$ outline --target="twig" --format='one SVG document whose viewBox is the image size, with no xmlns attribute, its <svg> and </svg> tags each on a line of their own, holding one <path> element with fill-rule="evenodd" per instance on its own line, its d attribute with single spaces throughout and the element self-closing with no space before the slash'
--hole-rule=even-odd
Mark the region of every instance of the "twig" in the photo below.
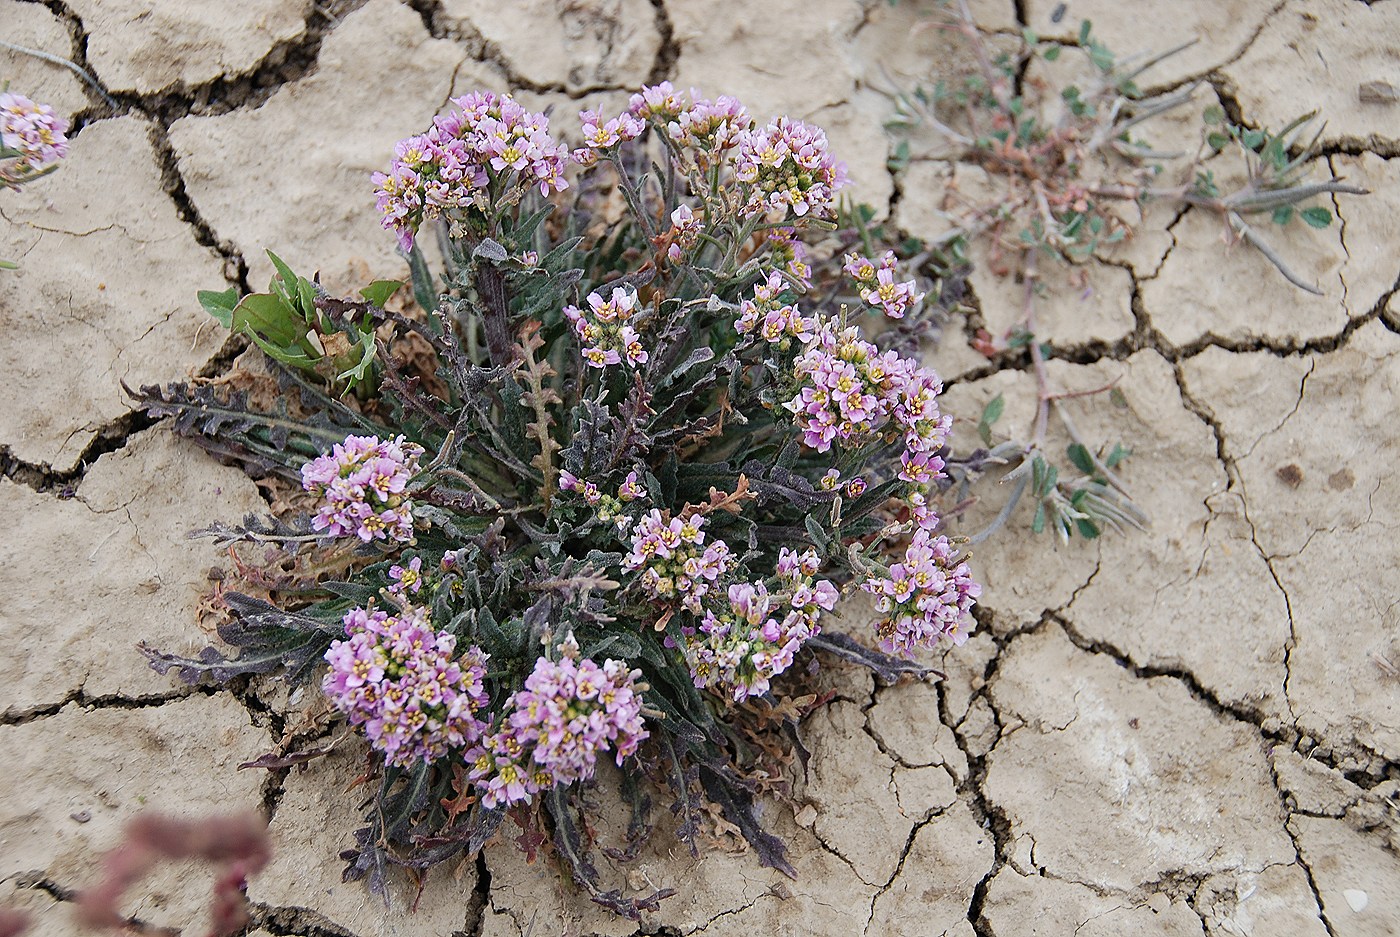
<svg viewBox="0 0 1400 937">
<path fill-rule="evenodd" d="M 1016 483 L 1006 503 L 991 523 L 968 539 L 968 546 L 975 546 L 986 539 L 1002 527 L 1006 522 L 1022 496 L 1029 482 L 1029 474 L 1022 474 L 1016 479 Z"/>
<path fill-rule="evenodd" d="M 1132 500 L 1133 496 L 1127 487 L 1115 473 L 1098 457 L 1093 448 L 1086 444 L 1078 432 L 1077 428 L 1064 407 L 1060 405 L 1058 398 L 1052 401 L 1059 419 L 1074 443 L 1079 444 L 1088 454 L 1094 467 L 1103 474 L 1104 478 L 1127 499 Z"/>
<path fill-rule="evenodd" d="M 119 110 L 118 102 L 105 91 L 93 76 L 71 61 L 49 53 L 17 45 L 1 40 L 0 47 L 31 56 L 69 69 L 81 78 L 99 94 L 113 111 Z"/>
<path fill-rule="evenodd" d="M 1226 216 L 1229 223 L 1236 233 L 1261 252 L 1290 283 L 1313 295 L 1324 295 L 1323 290 L 1304 281 L 1287 266 L 1282 259 L 1244 220 L 1240 215 L 1233 211 L 1227 211 Z"/>
</svg>

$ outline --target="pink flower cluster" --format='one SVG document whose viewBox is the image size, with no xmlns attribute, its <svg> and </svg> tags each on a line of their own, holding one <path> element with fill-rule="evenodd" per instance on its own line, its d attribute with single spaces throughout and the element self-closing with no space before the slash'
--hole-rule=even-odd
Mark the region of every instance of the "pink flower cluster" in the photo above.
<svg viewBox="0 0 1400 937">
<path fill-rule="evenodd" d="M 738 145 L 741 134 L 752 126 L 753 121 L 743 104 L 733 97 L 722 95 L 712 101 L 700 98 L 698 90 L 690 89 L 691 103 L 667 122 L 667 132 L 672 141 L 681 147 L 694 152 L 702 168 L 708 168 L 721 160 Z"/>
<path fill-rule="evenodd" d="M 595 482 L 584 480 L 566 470 L 561 470 L 559 478 L 560 491 L 572 491 L 582 496 L 588 505 L 595 509 L 600 520 L 615 523 L 620 530 L 626 530 L 633 520 L 623 512 L 623 505 L 641 499 L 646 493 L 639 483 L 637 472 L 631 470 L 618 488 L 616 496 L 603 493 Z"/>
<path fill-rule="evenodd" d="M 405 441 L 403 435 L 383 442 L 376 436 L 348 436 L 344 442 L 335 444 L 331 453 L 308 462 L 301 469 L 303 488 L 324 500 L 311 522 L 313 528 L 334 537 L 356 534 L 361 540 L 390 539 L 405 543 L 413 539 L 412 501 L 403 495 L 408 483 L 417 472 L 418 460 L 424 451 L 421 446 Z"/>
<path fill-rule="evenodd" d="M 648 354 L 641 344 L 639 335 L 629 322 L 637 305 L 637 293 L 629 288 L 615 287 L 606 301 L 598 291 L 591 292 L 587 298 L 587 312 L 574 305 L 565 306 L 563 312 L 573 327 L 581 345 L 583 357 L 589 366 L 600 369 L 626 361 L 630 365 L 635 366 L 648 361 Z"/>
<path fill-rule="evenodd" d="M 698 615 L 703 611 L 702 601 L 717 580 L 729 572 L 734 562 L 727 544 L 723 540 L 713 539 L 706 546 L 705 517 L 697 514 L 686 518 L 668 518 L 656 509 L 652 509 L 637 522 L 632 531 L 631 550 L 624 559 L 623 568 L 631 572 L 642 571 L 637 581 L 647 595 L 664 602 L 679 600 L 684 607 Z"/>
<path fill-rule="evenodd" d="M 567 188 L 564 172 L 568 150 L 549 135 L 547 116 L 529 111 L 508 96 L 501 97 L 488 92 L 474 92 L 452 100 L 458 109 L 437 117 L 428 133 L 401 141 L 396 148 L 396 157 L 388 173 L 375 173 L 373 177 L 384 228 L 395 231 L 404 250 L 410 249 L 419 226 L 449 210 L 470 204 L 492 179 L 514 172 L 528 185 L 538 185 L 542 195 Z"/>
<path fill-rule="evenodd" d="M 647 129 L 644 121 L 628 112 L 604 122 L 601 112 L 585 110 L 579 113 L 584 141 L 587 147 L 596 150 L 610 149 L 623 143 L 633 141 Z"/>
<path fill-rule="evenodd" d="M 840 593 L 830 581 L 813 579 L 821 564 L 816 554 L 810 550 L 800 554 L 782 547 L 776 571 L 784 586 L 781 594 L 771 595 L 763 581 L 729 585 L 726 606 L 717 611 L 706 608 L 698 629 L 684 628 L 684 652 L 696 687 L 713 689 L 731 697 L 736 703 L 767 692 L 772 678 L 785 671 L 804 642 L 818 633 L 821 610 L 832 610 Z"/>
<path fill-rule="evenodd" d="M 482 803 L 488 808 L 529 801 L 536 792 L 593 777 L 599 753 L 613 749 L 618 766 L 649 736 L 641 718 L 642 702 L 637 682 L 642 672 L 628 669 L 625 662 L 608 659 L 601 666 L 587 658 L 579 659 L 579 650 L 571 635 L 562 646 L 559 662 L 540 657 L 522 689 L 509 700 L 498 728 L 467 754 L 471 780 L 482 790 Z"/>
<path fill-rule="evenodd" d="M 41 171 L 66 157 L 68 151 L 67 120 L 56 115 L 51 106 L 36 103 L 21 95 L 5 92 L 0 94 L 0 146 L 11 152 L 0 155 L 16 161 L 7 171 L 4 178 L 18 178 Z"/>
<path fill-rule="evenodd" d="M 832 491 L 842 488 L 847 496 L 856 498 L 865 492 L 867 485 L 866 481 L 860 477 L 853 478 L 845 482 L 843 487 L 841 473 L 837 468 L 830 468 L 822 477 L 819 482 L 820 486 L 823 490 Z"/>
<path fill-rule="evenodd" d="M 456 639 L 450 633 L 433 631 L 424 608 L 412 608 L 392 617 L 383 611 L 354 608 L 344 618 L 347 640 L 334 641 L 324 657 L 330 665 L 321 689 L 354 726 L 361 727 L 373 747 L 383 753 L 388 764 L 405 766 L 420 761 L 434 761 L 453 749 L 475 745 L 486 728 L 475 714 L 489 702 L 484 686 L 486 654 L 474 646 L 461 658 L 455 657 Z"/>
<path fill-rule="evenodd" d="M 877 262 L 863 256 L 852 253 L 846 255 L 843 269 L 856 283 L 865 302 L 882 310 L 887 317 L 900 320 L 911 309 L 924 298 L 925 294 L 917 290 L 917 283 L 912 280 L 895 283 L 893 279 L 897 259 L 893 251 L 886 251 Z"/>
<path fill-rule="evenodd" d="M 736 180 L 752 186 L 745 210 L 751 214 L 766 214 L 771 210 L 803 217 L 810 212 L 823 213 L 834 200 L 834 193 L 847 182 L 846 165 L 831 156 L 825 132 L 819 128 L 785 116 L 776 118 L 766 126 L 747 130 L 739 135 L 735 173 Z"/>
<path fill-rule="evenodd" d="M 740 305 L 740 315 L 735 324 L 735 331 L 744 336 L 756 330 L 761 337 L 772 345 L 794 337 L 804 344 L 813 339 L 817 323 L 815 317 L 803 317 L 795 305 L 784 303 L 778 298 L 789 288 L 780 273 L 774 271 L 769 273 L 766 281 L 757 285 L 752 298 L 744 300 Z"/>
<path fill-rule="evenodd" d="M 770 251 L 770 261 L 774 266 L 784 269 L 792 279 L 799 283 L 805 288 L 810 288 L 812 284 L 812 269 L 807 260 L 809 253 L 807 245 L 799 238 L 795 229 L 791 227 L 780 227 L 769 230 L 767 239 Z"/>
<path fill-rule="evenodd" d="M 672 226 L 668 233 L 670 242 L 667 251 L 671 261 L 678 262 L 685 252 L 695 247 L 703 227 L 701 221 L 695 217 L 691 207 L 682 203 L 670 215 Z"/>
<path fill-rule="evenodd" d="M 843 442 L 893 428 L 902 434 L 906 450 L 911 453 L 935 453 L 943 447 L 952 419 L 939 413 L 936 399 L 943 386 L 936 375 L 912 359 L 902 358 L 892 351 L 880 352 L 877 347 L 861 338 L 858 327 L 839 329 L 827 321 L 819 327 L 815 338 L 794 364 L 794 375 L 803 381 L 800 391 L 783 406 L 794 414 L 807 446 L 825 453 L 836 439 Z"/>
<path fill-rule="evenodd" d="M 630 96 L 628 113 L 637 119 L 655 121 L 664 125 L 679 116 L 687 107 L 682 96 L 677 94 L 671 82 L 663 81 L 657 85 L 644 87 L 638 92 Z"/>
<path fill-rule="evenodd" d="M 881 648 L 889 653 L 912 657 L 917 647 L 933 648 L 942 638 L 959 645 L 965 642 L 971 629 L 968 623 L 970 609 L 981 592 L 968 567 L 957 555 L 946 536 L 933 536 L 926 528 L 915 532 L 902 561 L 891 567 L 887 575 L 867 578 L 860 587 L 876 597 L 876 607 L 885 617 L 877 627 Z"/>
</svg>

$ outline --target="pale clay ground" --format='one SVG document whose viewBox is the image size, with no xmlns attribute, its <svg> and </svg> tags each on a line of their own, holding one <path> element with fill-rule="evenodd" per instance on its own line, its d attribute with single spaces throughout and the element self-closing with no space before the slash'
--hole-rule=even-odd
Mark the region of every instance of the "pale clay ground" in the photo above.
<svg viewBox="0 0 1400 937">
<path fill-rule="evenodd" d="M 87 122 L 57 176 L 0 200 L 0 255 L 23 263 L 1 277 L 0 435 L 5 525 L 0 568 L 0 903 L 30 910 L 42 935 L 73 934 L 68 901 L 131 815 L 151 807 L 191 817 L 240 808 L 270 812 L 276 863 L 249 887 L 258 935 L 782 934 L 825 935 L 1375 935 L 1400 933 L 1400 681 L 1384 662 L 1400 663 L 1397 560 L 1400 361 L 1400 103 L 1360 101 L 1362 82 L 1400 83 L 1400 3 L 1347 0 L 1072 0 L 1059 26 L 1050 0 L 982 0 L 975 12 L 989 34 L 1026 24 L 1057 36 L 1085 17 L 1122 53 L 1203 40 L 1150 76 L 1156 88 L 1204 78 L 1197 105 L 1224 96 L 1254 124 L 1275 126 L 1316 107 L 1328 120 L 1318 175 L 1341 174 L 1374 194 L 1335 202 L 1342 224 L 1272 235 L 1323 297 L 1292 289 L 1255 252 L 1222 250 L 1218 222 L 1203 213 L 1149 210 L 1142 235 L 1050 293 L 1045 332 L 1083 364 L 1054 363 L 1056 382 L 1079 390 L 1118 378 L 1130 407 L 1079 406 L 1081 430 L 1134 447 L 1126 476 L 1155 522 L 1148 534 L 1052 550 L 1017 526 L 977 551 L 986 628 L 943 660 L 946 683 L 876 688 L 866 675 L 833 671 L 840 699 L 807 725 L 814 767 L 791 808 L 771 803 L 767 820 L 792 840 L 797 882 L 719 848 L 694 861 L 660 846 L 640 861 L 630 883 L 679 889 L 637 928 L 559 890 L 554 869 L 528 866 L 510 846 L 487 850 L 488 884 L 472 862 L 434 874 L 413 915 L 401 889 L 391 912 L 341 877 L 337 857 L 353 827 L 356 748 L 284 777 L 234 769 L 268 749 L 288 703 L 272 683 L 245 697 L 185 690 L 148 670 L 133 648 L 138 639 L 193 653 L 201 643 L 193 613 L 214 553 L 182 536 L 198 519 L 234 518 L 265 505 L 250 480 L 131 415 L 117 383 L 176 379 L 211 365 L 223 340 L 193 300 L 196 289 L 267 282 L 264 246 L 347 287 L 356 260 L 380 276 L 403 271 L 372 211 L 367 174 L 462 89 L 511 88 L 533 105 L 553 104 L 565 130 L 582 103 L 618 108 L 635 85 L 664 77 L 823 124 L 857 180 L 857 192 L 915 235 L 946 229 L 949 183 L 970 194 L 988 182 L 977 169 L 924 158 L 892 177 L 880 74 L 927 74 L 959 56 L 948 36 L 914 28 L 928 12 L 917 2 L 681 0 L 361 0 L 316 7 L 302 0 L 0 0 L 0 37 L 83 62 L 122 104 L 117 118 L 67 70 L 0 51 L 0 79 Z M 967 417 L 1002 391 L 1008 426 L 1028 423 L 1034 382 L 1025 370 L 993 371 L 954 334 L 934 360 L 950 384 L 948 407 Z M 153 876 L 127 905 L 142 922 L 200 933 L 208 873 L 179 867 Z M 972 284 L 989 329 L 1010 325 L 1020 289 L 980 268 Z"/>
</svg>

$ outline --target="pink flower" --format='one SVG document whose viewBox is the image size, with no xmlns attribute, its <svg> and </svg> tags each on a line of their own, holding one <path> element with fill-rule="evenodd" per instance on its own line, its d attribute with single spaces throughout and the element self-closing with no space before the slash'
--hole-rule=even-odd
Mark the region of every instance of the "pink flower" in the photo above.
<svg viewBox="0 0 1400 937">
<path fill-rule="evenodd" d="M 822 610 L 832 610 L 839 594 L 832 582 L 813 580 L 821 562 L 813 551 L 800 554 L 781 547 L 776 572 L 786 592 L 773 596 L 764 582 L 740 582 L 729 585 L 724 605 L 706 604 L 698 628 L 683 628 L 682 646 L 695 686 L 714 690 L 737 702 L 768 692 L 772 678 L 788 669 L 801 645 L 820 632 L 819 619 Z"/>
<path fill-rule="evenodd" d="M 407 566 L 393 565 L 389 571 L 389 577 L 392 581 L 389 587 L 390 592 L 398 595 L 411 594 L 418 594 L 423 584 L 422 572 L 422 561 L 420 557 L 414 557 Z"/>
<path fill-rule="evenodd" d="M 486 655 L 476 646 L 459 658 L 455 656 L 456 640 L 451 634 L 431 630 L 427 610 L 415 607 L 392 617 L 381 611 L 354 608 L 344 618 L 347 639 L 334 641 L 324 657 L 330 666 L 322 684 L 323 691 L 353 726 L 360 727 L 374 748 L 382 752 L 388 765 L 409 765 L 419 761 L 435 761 L 452 749 L 461 749 L 475 744 L 486 728 L 475 713 L 489 703 L 484 684 Z"/>
<path fill-rule="evenodd" d="M 342 443 L 335 444 L 331 453 L 306 463 L 302 469 L 303 488 L 324 500 L 312 519 L 312 528 L 334 538 L 354 534 L 366 542 L 378 539 L 391 539 L 404 543 L 413 539 L 412 501 L 403 495 L 410 480 L 417 473 L 418 461 L 424 450 L 417 444 L 406 442 L 403 436 L 384 441 L 372 436 L 350 436 Z"/>
<path fill-rule="evenodd" d="M 373 177 L 383 227 L 395 232 L 403 249 L 410 249 L 421 225 L 450 210 L 471 204 L 486 189 L 492 178 L 508 177 L 509 182 L 538 187 L 542 195 L 568 188 L 563 174 L 568 150 L 548 135 L 548 117 L 527 110 L 509 97 L 477 92 L 453 100 L 458 109 L 436 118 L 427 133 L 401 141 L 396 147 L 396 157 L 388 173 L 375 173 Z"/>
<path fill-rule="evenodd" d="M 629 323 L 637 306 L 637 294 L 633 288 L 614 287 L 608 297 L 597 291 L 592 292 L 586 297 L 587 310 L 571 305 L 564 307 L 563 312 L 579 340 L 584 361 L 590 367 L 601 369 L 625 362 L 634 367 L 647 361 L 648 355 L 636 330 Z"/>
<path fill-rule="evenodd" d="M 685 108 L 669 81 L 664 81 L 657 85 L 643 87 L 641 91 L 632 95 L 629 102 L 629 112 L 632 116 L 643 120 L 652 119 L 665 122 L 675 117 Z"/>
<path fill-rule="evenodd" d="M 15 152 L 5 157 L 14 161 L 0 172 L 0 182 L 20 181 L 26 177 L 44 171 L 68 155 L 68 141 L 66 135 L 69 121 L 56 115 L 52 108 L 45 104 L 37 104 L 22 95 L 0 91 L 0 147 Z"/>
<path fill-rule="evenodd" d="M 748 187 L 749 196 L 745 209 L 748 213 L 765 215 L 774 210 L 801 217 L 811 212 L 826 214 L 834 200 L 834 193 L 847 183 L 846 166 L 831 156 L 824 130 L 784 116 L 776 118 L 765 127 L 746 130 L 739 134 L 735 166 L 735 179 Z"/>
<path fill-rule="evenodd" d="M 943 387 L 936 374 L 911 359 L 901 358 L 892 351 L 883 352 L 862 338 L 854 326 L 839 331 L 832 322 L 824 322 L 816 331 L 813 339 L 794 363 L 794 376 L 803 382 L 797 393 L 782 406 L 793 414 L 806 446 L 821 452 L 829 451 L 834 443 L 866 440 L 892 426 L 904 436 L 905 447 L 911 453 L 936 453 L 945 443 L 952 419 L 940 413 L 935 400 Z M 925 460 L 932 478 L 942 469 L 941 461 L 934 470 L 932 458 Z"/>
<path fill-rule="evenodd" d="M 876 596 L 876 608 L 885 616 L 877 627 L 881 649 L 911 658 L 918 647 L 933 648 L 941 639 L 962 645 L 970 632 L 970 610 L 982 588 L 972 577 L 967 564 L 958 558 L 946 536 L 933 536 L 928 529 L 918 529 L 906 550 L 903 562 L 893 565 L 886 576 L 871 576 L 860 585 L 863 590 Z"/>
<path fill-rule="evenodd" d="M 631 550 L 623 560 L 623 569 L 639 574 L 635 581 L 642 592 L 650 598 L 667 603 L 679 601 L 684 607 L 699 615 L 702 600 L 716 580 L 728 573 L 734 563 L 726 543 L 712 539 L 706 547 L 705 517 L 699 514 L 686 519 L 670 518 L 653 508 L 632 526 Z"/>
<path fill-rule="evenodd" d="M 642 672 L 628 669 L 624 661 L 606 660 L 602 665 L 581 656 L 571 633 L 560 648 L 560 660 L 539 657 L 523 688 L 511 697 L 496 729 L 467 755 L 471 780 L 483 790 L 482 801 L 489 808 L 529 801 L 539 790 L 592 778 L 599 754 L 611 750 L 619 767 L 649 735 L 641 717 L 642 699 L 635 686 Z"/>
</svg>

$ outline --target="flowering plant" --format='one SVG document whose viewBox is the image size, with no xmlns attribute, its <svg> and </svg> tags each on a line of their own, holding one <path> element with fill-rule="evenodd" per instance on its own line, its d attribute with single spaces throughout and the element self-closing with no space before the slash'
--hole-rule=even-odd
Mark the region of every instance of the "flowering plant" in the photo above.
<svg viewBox="0 0 1400 937">
<path fill-rule="evenodd" d="M 50 106 L 36 103 L 22 95 L 9 92 L 0 84 L 0 188 L 16 189 L 54 171 L 68 152 L 67 120 L 56 115 Z M 0 269 L 15 269 L 17 264 L 0 259 Z"/>
<path fill-rule="evenodd" d="M 209 527 L 217 541 L 275 550 L 241 572 L 273 600 L 228 592 L 221 636 L 238 654 L 211 648 L 193 660 L 145 648 L 157 670 L 222 681 L 284 667 L 288 681 L 308 680 L 324 660 L 323 695 L 368 740 L 379 785 L 345 872 L 381 890 L 389 863 L 419 870 L 482 846 L 509 815 L 531 854 L 546 842 L 595 901 L 633 918 L 670 892 L 630 898 L 598 881 L 580 792 L 606 757 L 620 767 L 633 810 L 625 859 L 649 828 L 643 780 L 671 790 L 678 837 L 694 850 L 706 798 L 745 835 L 764 863 L 791 873 L 782 844 L 758 823 L 754 797 L 782 780 L 755 762 L 799 744 L 796 719 L 820 699 L 785 697 L 782 684 L 815 649 L 865 664 L 886 680 L 932 673 L 913 658 L 940 643 L 965 641 L 979 588 L 934 511 L 952 419 L 939 410 L 940 379 L 912 356 L 939 311 L 895 258 L 833 224 L 845 172 L 820 129 L 786 117 L 759 123 L 733 98 L 704 99 L 664 84 L 643 89 L 620 116 L 583 112 L 583 145 L 571 151 L 550 135 L 548 118 L 494 93 L 466 94 L 424 134 L 401 142 L 389 170 L 374 176 L 382 220 L 409 256 L 419 311 L 406 309 L 395 282 L 371 284 L 355 299 L 335 298 L 281 264 L 268 294 L 201 294 L 212 315 L 257 343 L 279 383 L 279 412 L 255 412 L 248 392 L 220 383 L 142 388 L 137 398 L 222 457 L 301 488 L 305 516 Z M 842 590 L 873 593 L 880 617 L 863 641 L 827 627 Z M 431 228 L 443 246 L 442 290 L 435 290 L 420 243 Z M 278 769 L 312 756 L 281 751 L 255 763 Z"/>
</svg>

